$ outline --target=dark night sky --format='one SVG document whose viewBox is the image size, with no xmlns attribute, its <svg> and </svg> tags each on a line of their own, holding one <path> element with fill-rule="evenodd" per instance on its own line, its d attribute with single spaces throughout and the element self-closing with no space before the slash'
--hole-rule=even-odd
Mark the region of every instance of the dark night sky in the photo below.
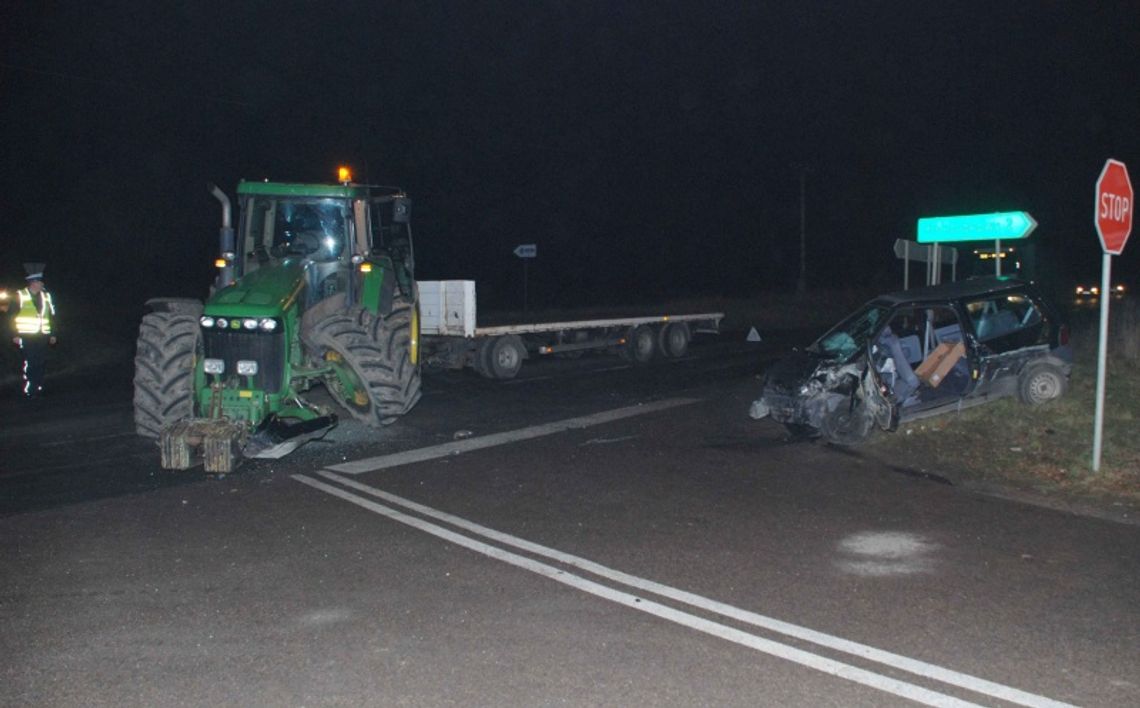
<svg viewBox="0 0 1140 708">
<path fill-rule="evenodd" d="M 814 287 L 898 286 L 902 272 L 890 249 L 896 238 L 913 238 L 918 216 L 1021 209 L 1037 218 L 1038 276 L 1058 283 L 1099 274 L 1099 246 L 1092 224 L 1094 182 L 1106 157 L 1122 159 L 1140 175 L 1140 2 L 666 2 L 529 0 L 525 2 L 100 2 L 10 0 L 1 8 L 0 107 L 5 134 L 0 213 L 4 282 L 19 281 L 21 260 L 48 260 L 49 287 L 74 298 L 110 297 L 137 302 L 156 295 L 203 296 L 211 275 L 220 210 L 205 186 L 214 181 L 232 194 L 239 178 L 328 182 L 338 162 L 352 163 L 361 179 L 403 186 L 414 198 L 418 277 L 475 277 L 483 303 L 517 305 L 521 265 L 510 253 L 520 243 L 537 243 L 540 255 L 530 270 L 532 304 L 628 303 L 699 294 L 742 295 L 792 286 L 798 269 L 799 165 L 807 166 L 808 282 Z M 1140 245 L 1133 244 L 1114 265 L 1116 274 L 1140 286 Z"/>
</svg>

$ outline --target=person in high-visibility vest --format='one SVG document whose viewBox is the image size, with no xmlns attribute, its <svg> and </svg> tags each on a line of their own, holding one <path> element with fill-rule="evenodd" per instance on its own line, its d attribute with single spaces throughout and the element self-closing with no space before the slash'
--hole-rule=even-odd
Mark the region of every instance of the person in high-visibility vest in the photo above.
<svg viewBox="0 0 1140 708">
<path fill-rule="evenodd" d="M 56 343 L 55 317 L 56 311 L 51 295 L 44 287 L 43 276 L 44 264 L 40 263 L 25 264 L 27 286 L 19 291 L 13 308 L 15 315 L 12 319 L 13 334 L 12 341 L 20 347 L 23 358 L 23 394 L 27 399 L 43 395 L 43 383 L 46 371 L 46 357 L 48 347 Z"/>
</svg>

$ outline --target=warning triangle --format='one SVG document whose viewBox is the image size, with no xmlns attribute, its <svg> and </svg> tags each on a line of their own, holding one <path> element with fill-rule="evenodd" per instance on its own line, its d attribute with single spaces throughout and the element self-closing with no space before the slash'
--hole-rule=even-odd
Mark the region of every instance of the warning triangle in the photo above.
<svg viewBox="0 0 1140 708">
<path fill-rule="evenodd" d="M 760 335 L 756 328 L 753 326 L 748 333 L 746 340 L 748 342 L 761 342 L 762 340 Z"/>
</svg>

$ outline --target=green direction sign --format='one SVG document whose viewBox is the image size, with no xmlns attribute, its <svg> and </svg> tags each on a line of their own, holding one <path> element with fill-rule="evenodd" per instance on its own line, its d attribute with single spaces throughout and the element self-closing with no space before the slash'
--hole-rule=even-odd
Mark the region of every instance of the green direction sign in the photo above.
<svg viewBox="0 0 1140 708">
<path fill-rule="evenodd" d="M 986 214 L 920 218 L 918 221 L 917 238 L 918 243 L 933 243 L 942 242 L 1010 240 L 1026 238 L 1036 227 L 1038 223 L 1025 211 Z"/>
</svg>

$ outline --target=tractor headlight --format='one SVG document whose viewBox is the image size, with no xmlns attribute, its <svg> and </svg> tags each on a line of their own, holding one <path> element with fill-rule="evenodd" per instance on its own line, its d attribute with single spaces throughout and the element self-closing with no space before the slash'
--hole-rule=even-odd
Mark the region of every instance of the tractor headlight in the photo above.
<svg viewBox="0 0 1140 708">
<path fill-rule="evenodd" d="M 217 318 L 216 322 L 216 326 L 220 329 L 227 329 L 229 322 L 224 318 Z"/>
<path fill-rule="evenodd" d="M 203 366 L 205 373 L 209 374 L 218 375 L 223 374 L 225 369 L 225 363 L 222 359 L 207 358 L 203 360 Z"/>
<path fill-rule="evenodd" d="M 277 320 L 270 318 L 262 318 L 259 323 L 259 327 L 262 331 L 269 332 L 276 331 L 278 324 Z"/>
<path fill-rule="evenodd" d="M 204 328 L 211 328 L 215 326 L 215 318 L 208 316 L 204 316 L 200 318 L 200 325 Z"/>
<path fill-rule="evenodd" d="M 247 318 L 242 320 L 242 326 L 244 329 L 252 331 L 258 329 L 258 320 L 253 318 Z"/>
<path fill-rule="evenodd" d="M 246 376 L 255 376 L 258 372 L 258 362 L 251 360 L 239 360 L 236 364 L 237 372 L 239 375 Z"/>
</svg>

